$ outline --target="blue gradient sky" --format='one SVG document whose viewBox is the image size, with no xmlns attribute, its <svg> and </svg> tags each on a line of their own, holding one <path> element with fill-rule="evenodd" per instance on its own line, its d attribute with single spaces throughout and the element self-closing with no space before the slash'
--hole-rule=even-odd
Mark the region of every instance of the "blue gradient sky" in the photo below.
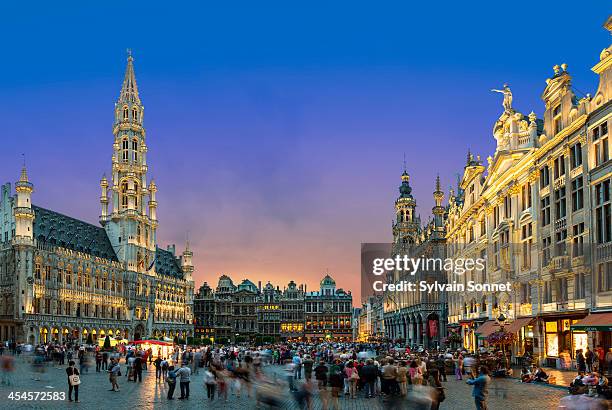
<svg viewBox="0 0 612 410">
<path fill-rule="evenodd" d="M 437 172 L 447 188 L 462 169 L 468 147 L 485 158 L 494 150 L 491 126 L 501 111 L 501 97 L 488 91 L 509 81 L 514 93 L 515 107 L 526 113 L 544 111 L 539 97 L 554 64 L 568 63 L 577 90 L 594 93 L 597 78 L 589 70 L 611 38 L 601 26 L 611 8 L 608 1 L 588 2 L 577 8 L 575 2 L 469 2 L 314 2 L 301 6 L 284 2 L 165 3 L 157 6 L 131 1 L 96 7 L 77 2 L 61 5 L 0 6 L 0 31 L 3 55 L 0 66 L 0 111 L 2 146 L 0 174 L 2 181 L 16 181 L 21 163 L 21 153 L 26 153 L 30 176 L 35 185 L 34 203 L 96 223 L 100 211 L 98 182 L 103 172 L 110 171 L 113 109 L 125 67 L 125 48 L 132 48 L 141 97 L 145 105 L 150 172 L 159 185 L 159 244 L 177 243 L 180 248 L 189 229 L 196 266 L 196 287 L 204 280 L 215 283 L 219 274 L 284 285 L 292 278 L 313 289 L 328 268 L 340 287 L 359 293 L 359 243 L 389 241 L 404 151 L 421 215 L 427 220 L 433 201 L 431 194 Z"/>
</svg>

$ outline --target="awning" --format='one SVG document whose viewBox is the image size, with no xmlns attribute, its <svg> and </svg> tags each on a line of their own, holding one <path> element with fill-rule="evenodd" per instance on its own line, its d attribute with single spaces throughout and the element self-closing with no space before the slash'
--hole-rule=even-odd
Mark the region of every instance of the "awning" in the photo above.
<svg viewBox="0 0 612 410">
<path fill-rule="evenodd" d="M 481 338 L 486 338 L 491 334 L 497 330 L 499 330 L 499 325 L 494 320 L 490 320 L 484 323 L 475 330 L 475 333 L 479 335 L 477 336 Z"/>
<path fill-rule="evenodd" d="M 572 324 L 570 328 L 573 330 L 594 331 L 612 331 L 612 312 L 605 312 L 601 313 L 592 313 L 583 319 L 574 324 Z"/>
<path fill-rule="evenodd" d="M 528 325 L 535 319 L 533 318 L 528 317 L 526 318 L 519 318 L 515 320 L 504 328 L 507 332 L 511 333 L 515 333 L 519 332 L 522 328 L 523 327 Z"/>
</svg>

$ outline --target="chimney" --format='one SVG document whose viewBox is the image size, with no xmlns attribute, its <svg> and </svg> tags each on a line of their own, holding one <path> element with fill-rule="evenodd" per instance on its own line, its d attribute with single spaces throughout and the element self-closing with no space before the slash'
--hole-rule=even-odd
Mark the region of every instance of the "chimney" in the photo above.
<svg viewBox="0 0 612 410">
<path fill-rule="evenodd" d="M 262 280 L 258 281 L 258 288 L 261 293 L 262 288 L 262 284 L 261 281 Z"/>
</svg>

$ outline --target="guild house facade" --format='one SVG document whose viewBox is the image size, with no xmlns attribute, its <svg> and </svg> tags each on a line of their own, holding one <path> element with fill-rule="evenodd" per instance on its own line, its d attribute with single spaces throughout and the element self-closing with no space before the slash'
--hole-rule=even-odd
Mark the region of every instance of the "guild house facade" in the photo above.
<svg viewBox="0 0 612 410">
<path fill-rule="evenodd" d="M 195 337 L 224 343 L 239 340 L 262 341 L 293 340 L 351 340 L 353 336 L 352 314 L 353 310 L 351 293 L 337 288 L 334 280 L 327 274 L 320 283 L 320 290 L 307 292 L 305 284 L 298 285 L 292 280 L 282 290 L 268 282 L 263 288 L 260 281 L 257 286 L 246 278 L 237 286 L 228 275 L 221 275 L 215 291 L 205 282 L 200 288 L 194 299 L 195 315 Z"/>
<path fill-rule="evenodd" d="M 606 47 L 592 69 L 600 80 L 594 94 L 580 95 L 572 85 L 572 77 L 566 64 L 555 65 L 541 95 L 544 105 L 544 115 L 540 119 L 532 112 L 526 115 L 513 108 L 511 89 L 506 85 L 496 92 L 503 93 L 503 111 L 492 127 L 497 150 L 484 162 L 469 153 L 457 191 L 451 195 L 446 226 L 449 256 L 460 258 L 487 258 L 485 271 L 469 271 L 461 277 L 448 273 L 447 281 L 473 281 L 487 283 L 512 283 L 512 290 L 505 292 L 468 292 L 448 294 L 448 323 L 460 332 L 465 349 L 474 350 L 485 344 L 488 336 L 502 327 L 517 337 L 512 349 L 514 355 L 534 354 L 548 366 L 575 365 L 575 350 L 600 345 L 607 350 L 612 344 L 612 244 L 610 132 L 612 107 L 612 47 Z M 612 18 L 603 25 L 612 32 Z"/>
<path fill-rule="evenodd" d="M 0 189 L 0 340 L 33 343 L 95 340 L 108 335 L 132 340 L 148 337 L 185 338 L 193 333 L 193 275 L 192 254 L 188 246 L 181 255 L 176 254 L 174 245 L 161 249 L 157 241 L 157 187 L 154 181 L 148 179 L 147 146 L 145 130 L 143 126 L 144 109 L 139 96 L 132 59 L 129 55 L 123 84 L 114 111 L 111 178 L 104 176 L 100 182 L 100 226 L 76 219 L 38 205 L 34 196 L 35 184 L 29 178 L 25 165 L 12 193 L 9 182 Z"/>
</svg>

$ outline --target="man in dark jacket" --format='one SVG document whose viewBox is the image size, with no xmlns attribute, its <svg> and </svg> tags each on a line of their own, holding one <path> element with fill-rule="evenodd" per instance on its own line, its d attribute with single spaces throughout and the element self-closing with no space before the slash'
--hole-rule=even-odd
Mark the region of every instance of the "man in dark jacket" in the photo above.
<svg viewBox="0 0 612 410">
<path fill-rule="evenodd" d="M 361 369 L 361 373 L 360 375 L 363 379 L 365 387 L 365 394 L 366 398 L 371 398 L 375 396 L 375 388 L 376 380 L 378 376 L 378 368 L 374 364 L 373 359 L 368 359 L 365 366 Z"/>
<path fill-rule="evenodd" d="M 303 360 L 302 363 L 304 370 L 305 379 L 308 381 L 311 379 L 314 362 L 310 356 L 311 355 L 306 355 Z"/>
<path fill-rule="evenodd" d="M 447 377 L 445 367 L 445 363 L 444 356 L 442 355 L 438 355 L 438 357 L 435 363 L 436 363 L 436 367 L 438 368 L 440 376 L 440 380 L 443 381 L 447 381 Z"/>
<path fill-rule="evenodd" d="M 136 357 L 133 364 L 134 368 L 134 381 L 135 383 L 138 379 L 138 382 L 142 382 L 143 361 L 140 352 Z"/>
<path fill-rule="evenodd" d="M 326 365 L 324 360 L 321 360 L 319 365 L 314 369 L 315 371 L 315 377 L 318 383 L 319 390 L 320 389 L 326 387 L 327 383 L 327 377 L 328 369 Z"/>
</svg>

